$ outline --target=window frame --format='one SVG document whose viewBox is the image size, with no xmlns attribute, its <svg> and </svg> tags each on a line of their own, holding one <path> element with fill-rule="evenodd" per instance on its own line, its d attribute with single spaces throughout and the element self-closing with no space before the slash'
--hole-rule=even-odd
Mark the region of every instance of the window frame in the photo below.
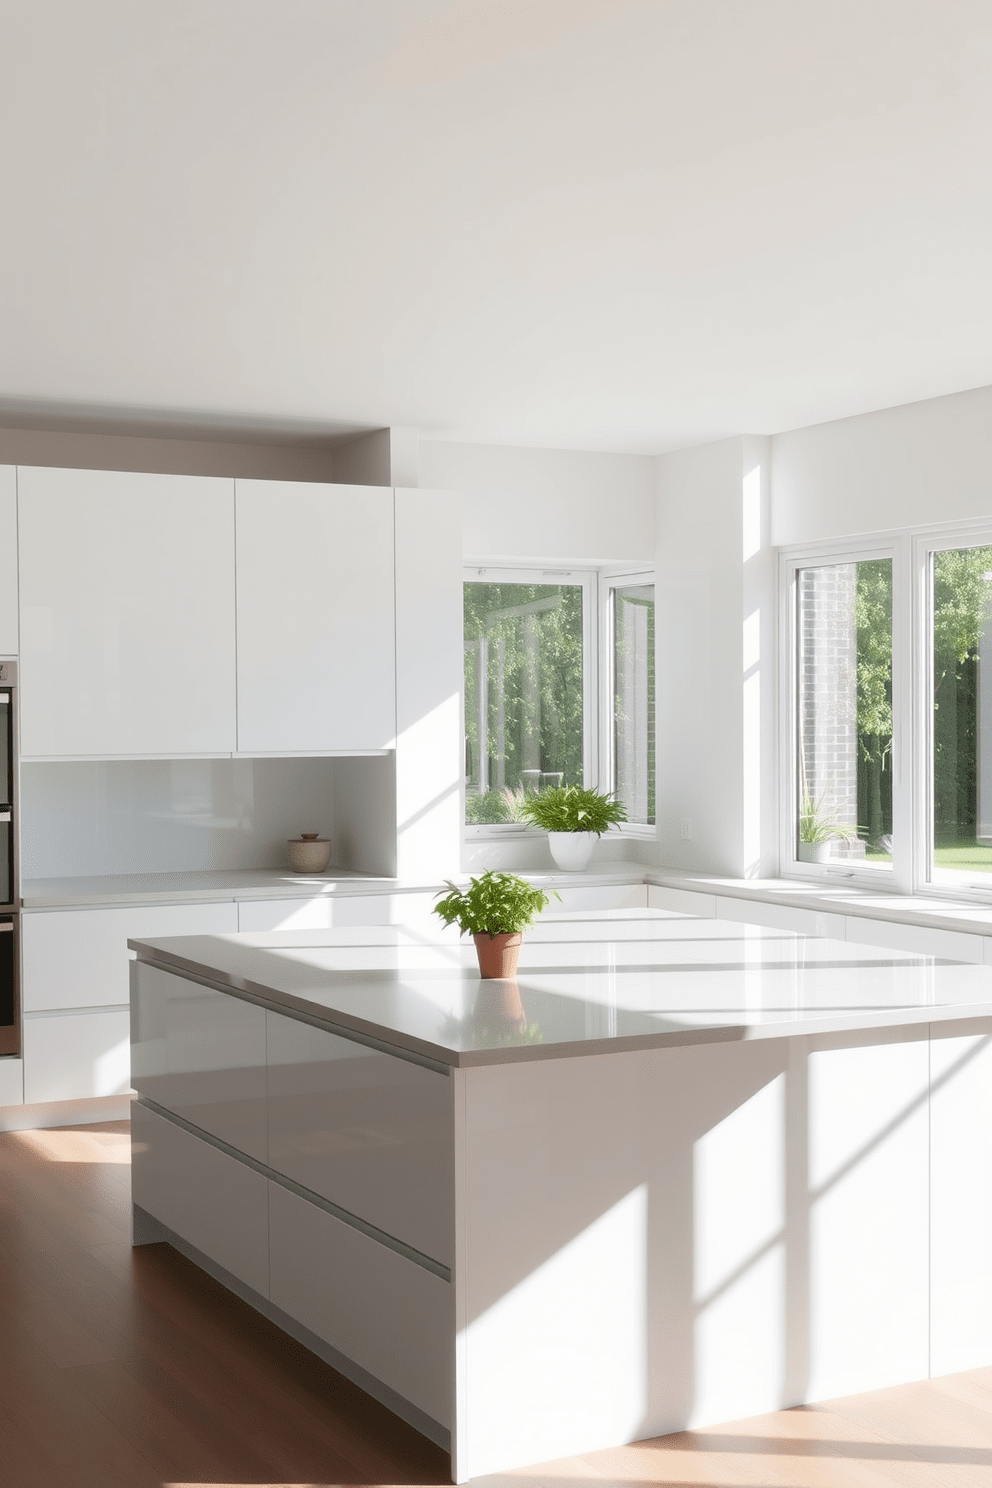
<svg viewBox="0 0 992 1488">
<path fill-rule="evenodd" d="M 832 541 L 779 550 L 780 718 L 785 721 L 779 732 L 779 873 L 786 877 L 814 882 L 843 883 L 884 893 L 912 892 L 916 857 L 911 786 L 914 754 L 912 717 L 914 702 L 910 633 L 907 621 L 907 535 L 887 533 L 856 540 Z M 804 568 L 885 559 L 892 561 L 892 641 L 893 781 L 892 785 L 893 851 L 892 869 L 859 867 L 857 860 L 836 860 L 819 864 L 799 861 L 796 848 L 797 830 L 799 724 L 798 709 L 798 572 Z"/>
<path fill-rule="evenodd" d="M 933 880 L 934 776 L 933 661 L 931 559 L 938 552 L 992 545 L 992 520 L 980 519 L 918 529 L 912 535 L 914 698 L 912 741 L 916 762 L 914 777 L 918 782 L 913 840 L 913 891 L 932 897 L 954 898 L 987 905 L 992 898 L 992 872 L 986 884 L 949 869 L 940 870 L 944 876 L 938 881 Z"/>
<path fill-rule="evenodd" d="M 583 700 L 583 784 L 588 787 L 598 780 L 598 742 L 595 724 L 599 661 L 596 639 L 599 601 L 597 569 L 582 567 L 550 567 L 546 564 L 523 565 L 492 562 L 466 564 L 463 568 L 463 586 L 468 583 L 572 584 L 582 588 Z M 462 824 L 464 837 L 468 840 L 519 837 L 535 833 L 537 829 L 526 823 L 505 823 L 471 824 L 465 822 L 465 774 L 462 769 Z M 465 738 L 464 652 L 467 648 L 463 635 L 463 665 L 461 695 L 461 725 L 463 742 Z"/>
<path fill-rule="evenodd" d="M 654 566 L 648 563 L 597 566 L 538 563 L 529 564 L 474 561 L 463 565 L 463 583 L 478 582 L 540 584 L 576 584 L 583 588 L 583 783 L 586 788 L 611 789 L 613 777 L 613 675 L 612 590 L 629 583 L 656 583 Z M 542 834 L 540 829 L 525 823 L 468 824 L 465 820 L 465 774 L 462 770 L 462 827 L 464 840 L 520 838 Z M 658 834 L 657 811 L 655 824 L 623 823 L 610 830 L 626 837 L 654 840 Z M 461 731 L 465 739 L 464 660 L 461 694 Z"/>
<path fill-rule="evenodd" d="M 616 652 L 614 591 L 621 587 L 650 584 L 655 590 L 655 655 L 652 662 L 657 668 L 657 599 L 655 571 L 652 565 L 610 566 L 599 570 L 599 636 L 600 658 L 599 674 L 603 681 L 599 699 L 599 718 L 601 777 L 608 783 L 599 789 L 613 790 L 616 778 L 614 708 L 616 682 L 615 667 Z M 655 823 L 621 823 L 611 830 L 618 831 L 622 836 L 644 840 L 656 840 L 658 835 L 657 802 Z M 655 690 L 656 707 L 655 738 L 656 780 L 657 776 L 657 680 Z"/>
</svg>

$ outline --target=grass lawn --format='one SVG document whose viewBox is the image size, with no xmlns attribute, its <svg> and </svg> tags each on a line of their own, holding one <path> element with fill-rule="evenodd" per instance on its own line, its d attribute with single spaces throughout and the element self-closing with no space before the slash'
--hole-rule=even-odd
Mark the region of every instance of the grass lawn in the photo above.
<svg viewBox="0 0 992 1488">
<path fill-rule="evenodd" d="M 935 866 L 964 872 L 992 872 L 992 845 L 986 845 L 970 840 L 936 845 L 934 853 Z"/>
</svg>

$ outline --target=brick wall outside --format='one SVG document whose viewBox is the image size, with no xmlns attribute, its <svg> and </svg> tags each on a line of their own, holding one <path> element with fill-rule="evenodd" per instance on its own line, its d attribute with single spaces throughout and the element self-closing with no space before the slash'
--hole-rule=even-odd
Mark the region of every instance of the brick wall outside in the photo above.
<svg viewBox="0 0 992 1488">
<path fill-rule="evenodd" d="M 798 647 L 799 684 L 800 783 L 841 823 L 856 826 L 858 821 L 857 772 L 857 643 L 855 617 L 856 564 L 839 564 L 806 568 L 799 571 L 799 624 Z M 832 854 L 837 857 L 864 856 L 863 843 L 835 841 Z"/>
</svg>

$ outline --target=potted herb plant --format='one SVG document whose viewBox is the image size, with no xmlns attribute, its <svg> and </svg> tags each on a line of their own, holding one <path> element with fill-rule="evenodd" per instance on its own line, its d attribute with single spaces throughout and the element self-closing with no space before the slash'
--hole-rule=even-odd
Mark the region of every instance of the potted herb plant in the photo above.
<svg viewBox="0 0 992 1488">
<path fill-rule="evenodd" d="M 547 893 L 512 874 L 489 870 L 480 876 L 471 878 L 468 887 L 462 890 L 448 880 L 446 894 L 433 908 L 446 924 L 457 923 L 461 934 L 471 933 L 476 943 L 481 978 L 512 978 L 516 974 L 523 932 L 547 906 L 549 897 Z"/>
<path fill-rule="evenodd" d="M 609 827 L 626 820 L 626 812 L 622 802 L 613 794 L 575 786 L 549 788 L 525 799 L 520 809 L 520 816 L 547 831 L 551 855 L 558 867 L 566 871 L 580 871 L 588 865 L 596 841 Z"/>
<path fill-rule="evenodd" d="M 838 821 L 835 813 L 824 804 L 824 796 L 815 799 L 808 789 L 804 788 L 800 799 L 798 856 L 800 862 L 824 862 L 830 859 L 832 843 L 837 840 L 852 840 L 857 838 L 859 832 L 855 826 Z"/>
</svg>

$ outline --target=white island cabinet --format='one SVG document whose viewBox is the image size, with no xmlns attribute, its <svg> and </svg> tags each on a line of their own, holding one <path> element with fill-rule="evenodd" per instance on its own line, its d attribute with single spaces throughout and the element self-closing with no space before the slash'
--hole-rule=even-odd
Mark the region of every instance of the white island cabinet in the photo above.
<svg viewBox="0 0 992 1488">
<path fill-rule="evenodd" d="M 395 733 L 395 679 L 393 491 L 388 488 L 240 480 L 236 482 L 237 542 L 238 751 L 250 754 L 307 753 L 355 753 L 391 749 Z"/>
<path fill-rule="evenodd" d="M 228 754 L 236 748 L 234 543 L 234 482 L 229 479 L 24 467 L 18 469 L 21 680 L 21 750 L 23 759 Z"/>
<path fill-rule="evenodd" d="M 992 1095 L 992 968 L 645 909 L 547 918 L 527 934 L 516 982 L 479 982 L 472 949 L 447 933 L 385 927 L 140 941 L 132 974 L 134 1085 L 132 1164 L 135 1244 L 167 1240 L 451 1452 L 455 1481 L 680 1430 L 992 1363 Z"/>
</svg>

